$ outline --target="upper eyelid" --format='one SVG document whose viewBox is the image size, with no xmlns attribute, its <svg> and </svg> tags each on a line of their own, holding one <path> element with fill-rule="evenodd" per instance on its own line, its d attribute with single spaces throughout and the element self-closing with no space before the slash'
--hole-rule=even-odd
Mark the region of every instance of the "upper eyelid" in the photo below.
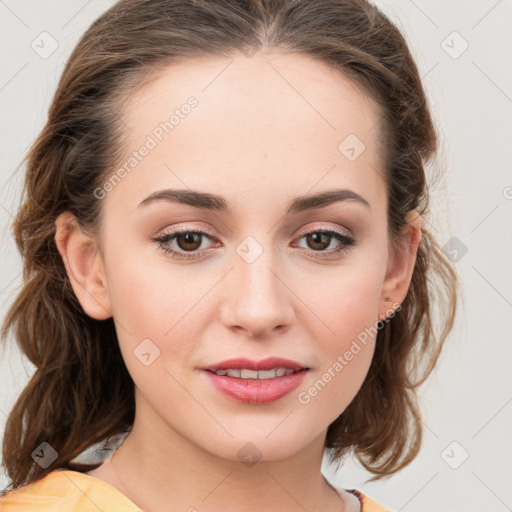
<svg viewBox="0 0 512 512">
<path fill-rule="evenodd" d="M 171 234 L 183 232 L 200 232 L 206 234 L 211 237 L 217 239 L 216 235 L 209 231 L 208 229 L 189 226 L 186 224 L 177 228 L 163 228 L 157 232 L 156 237 L 161 236 L 167 234 Z M 299 230 L 298 234 L 294 236 L 300 236 L 305 233 L 308 233 L 316 231 L 337 231 L 348 236 L 354 236 L 353 230 L 347 227 L 318 226 L 314 226 Z"/>
<path fill-rule="evenodd" d="M 346 228 L 336 228 L 329 226 L 323 226 L 319 227 L 312 227 L 303 229 L 299 231 L 296 237 L 301 237 L 307 234 L 314 232 L 336 232 L 346 236 L 354 237 L 354 235 L 350 229 Z"/>
<path fill-rule="evenodd" d="M 203 235 L 206 235 L 212 239 L 217 240 L 219 239 L 207 230 L 200 228 L 194 228 L 185 226 L 174 229 L 165 230 L 165 228 L 157 233 L 154 238 L 158 239 L 159 238 L 169 235 L 169 236 L 174 235 L 185 233 L 199 233 Z"/>
</svg>

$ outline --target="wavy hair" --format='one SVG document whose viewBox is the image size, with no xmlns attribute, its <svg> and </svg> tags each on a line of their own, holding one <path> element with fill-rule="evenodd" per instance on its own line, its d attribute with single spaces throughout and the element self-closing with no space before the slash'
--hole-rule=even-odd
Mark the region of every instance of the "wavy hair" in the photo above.
<svg viewBox="0 0 512 512">
<path fill-rule="evenodd" d="M 120 0 L 98 18 L 83 35 L 68 60 L 49 109 L 46 123 L 20 165 L 27 164 L 22 199 L 13 224 L 14 239 L 23 258 L 23 286 L 7 312 L 1 334 L 4 344 L 10 330 L 20 350 L 37 368 L 9 413 L 3 440 L 3 464 L 14 488 L 26 485 L 61 467 L 82 471 L 92 468 L 72 460 L 94 444 L 130 429 L 135 417 L 134 384 L 122 358 L 112 318 L 100 321 L 87 316 L 76 298 L 54 241 L 56 217 L 68 209 L 86 231 L 98 233 L 102 201 L 93 194 L 123 159 L 123 126 L 119 114 L 128 98 L 166 66 L 198 57 L 247 55 L 264 47 L 305 55 L 344 74 L 379 105 L 388 195 L 388 231 L 391 242 L 397 244 L 407 214 L 414 208 L 427 219 L 429 199 L 425 168 L 436 155 L 438 137 L 421 79 L 402 33 L 384 14 L 366 0 Z M 328 428 L 325 447 L 331 450 L 331 462 L 352 453 L 376 480 L 400 470 L 415 458 L 421 446 L 422 427 L 416 389 L 432 371 L 455 319 L 458 279 L 451 264 L 424 223 L 410 287 L 399 312 L 378 331 L 375 353 L 364 383 L 345 411 Z M 45 441 L 57 451 L 57 459 L 46 469 L 35 462 L 31 453 Z"/>
</svg>

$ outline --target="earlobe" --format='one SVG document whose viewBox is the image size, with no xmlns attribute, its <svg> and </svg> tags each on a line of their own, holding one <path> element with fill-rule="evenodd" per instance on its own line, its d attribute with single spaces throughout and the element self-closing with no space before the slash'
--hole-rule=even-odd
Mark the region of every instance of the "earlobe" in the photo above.
<svg viewBox="0 0 512 512">
<path fill-rule="evenodd" d="M 86 314 L 97 320 L 103 320 L 112 316 L 110 299 L 104 272 L 104 267 L 100 251 L 98 249 L 96 241 L 84 232 L 71 212 L 65 211 L 57 217 L 55 222 L 56 228 L 54 239 L 62 259 L 73 289 L 77 298 Z"/>
<path fill-rule="evenodd" d="M 401 304 L 407 295 L 415 266 L 418 248 L 421 241 L 421 216 L 416 210 L 412 210 L 406 217 L 406 224 L 402 230 L 404 237 L 403 243 L 399 247 L 393 248 L 390 254 L 388 267 L 382 291 L 381 300 L 381 310 L 380 319 L 388 318 L 396 308 L 392 304 Z"/>
</svg>

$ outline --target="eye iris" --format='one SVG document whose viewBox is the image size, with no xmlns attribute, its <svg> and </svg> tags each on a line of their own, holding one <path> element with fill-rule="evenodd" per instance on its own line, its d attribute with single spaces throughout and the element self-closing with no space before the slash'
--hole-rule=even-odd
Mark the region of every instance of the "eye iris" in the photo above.
<svg viewBox="0 0 512 512">
<path fill-rule="evenodd" d="M 330 239 L 331 235 L 324 233 L 311 233 L 307 235 L 307 240 L 311 247 L 317 249 L 324 249 L 329 246 Z M 327 244 L 322 244 L 320 240 L 323 237 L 327 239 Z M 315 247 L 315 244 L 320 244 L 320 247 Z"/>
<path fill-rule="evenodd" d="M 197 233 L 190 232 L 186 232 L 177 236 L 177 242 L 181 249 L 186 250 L 196 250 L 200 247 L 201 243 L 201 234 Z M 185 240 L 185 245 L 181 243 L 181 240 Z M 191 248 L 189 244 L 193 244 Z M 196 239 L 194 243 L 194 238 Z M 197 243 L 198 241 L 199 239 L 199 243 Z"/>
</svg>

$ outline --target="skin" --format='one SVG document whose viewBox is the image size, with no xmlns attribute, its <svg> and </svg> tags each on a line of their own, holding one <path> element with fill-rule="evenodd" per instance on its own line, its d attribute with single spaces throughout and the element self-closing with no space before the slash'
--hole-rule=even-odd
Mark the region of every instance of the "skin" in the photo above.
<svg viewBox="0 0 512 512">
<path fill-rule="evenodd" d="M 387 239 L 387 199 L 381 148 L 378 141 L 378 106 L 345 77 L 304 56 L 262 51 L 251 57 L 207 58 L 163 68 L 158 78 L 132 96 L 123 110 L 129 129 L 127 155 L 141 146 L 154 128 L 193 95 L 199 105 L 102 199 L 103 218 L 99 240 L 81 231 L 69 211 L 57 218 L 55 239 L 76 294 L 85 312 L 95 319 L 114 318 L 122 354 L 136 387 L 136 414 L 134 428 L 114 455 L 90 475 L 110 483 L 144 510 L 171 510 L 232 511 L 349 511 L 347 494 L 337 494 L 320 473 L 326 430 L 352 400 L 366 377 L 374 351 L 375 337 L 370 337 L 357 355 L 307 404 L 299 403 L 298 394 L 307 390 L 347 351 L 358 334 L 390 314 L 391 303 L 402 303 L 409 287 L 421 233 L 421 218 L 415 211 L 407 218 L 405 250 L 400 251 Z M 238 403 L 215 390 L 200 367 L 237 356 L 260 360 L 273 355 L 292 359 L 310 368 L 302 385 L 274 403 L 259 405 Z M 190 189 L 222 195 L 233 209 L 228 213 L 209 211 L 161 200 L 138 208 L 147 195 L 164 188 Z M 286 207 L 293 197 L 336 188 L 348 188 L 364 197 L 371 207 L 349 200 L 286 216 Z M 182 254 L 191 245 L 204 255 L 194 260 L 171 259 L 151 238 L 182 227 L 211 234 L 187 246 L 183 237 L 167 243 Z M 354 235 L 359 241 L 347 251 L 331 252 L 341 244 L 333 236 L 316 245 L 303 234 L 329 228 Z M 356 160 L 350 161 L 337 148 L 348 134 L 355 134 L 367 147 Z M 147 337 L 160 349 L 160 355 L 147 367 L 133 352 Z M 235 251 L 247 236 L 253 237 L 264 251 L 250 264 Z M 241 462 L 238 451 L 250 441 L 262 457 L 251 468 Z"/>
</svg>

